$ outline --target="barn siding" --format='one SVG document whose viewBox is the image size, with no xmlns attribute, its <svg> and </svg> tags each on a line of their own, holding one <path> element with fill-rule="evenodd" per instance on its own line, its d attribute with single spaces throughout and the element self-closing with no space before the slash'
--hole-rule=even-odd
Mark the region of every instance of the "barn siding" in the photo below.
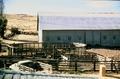
<svg viewBox="0 0 120 79">
<path fill-rule="evenodd" d="M 120 46 L 120 35 L 119 31 L 114 31 L 116 32 L 111 32 L 111 39 L 110 37 L 111 41 L 111 45 L 114 46 Z"/>
<path fill-rule="evenodd" d="M 108 32 L 104 31 L 102 31 L 101 34 L 101 44 L 104 46 L 110 46 L 110 42 L 111 44 L 110 39 L 110 35 L 111 35 L 109 31 Z"/>
<path fill-rule="evenodd" d="M 98 30 L 98 31 L 96 30 L 92 31 L 94 30 L 88 31 L 82 31 L 78 30 L 80 31 L 76 30 L 75 31 L 73 30 L 45 30 L 47 31 L 43 31 L 43 42 L 57 42 L 61 43 L 66 42 L 77 42 L 84 43 L 92 45 L 96 45 L 109 46 L 120 46 L 120 33 L 119 29 L 118 31 L 116 30 L 106 31 L 102 31 Z M 45 39 L 48 37 L 49 37 L 49 41 Z M 59 36 L 59 41 L 58 39 Z"/>
<path fill-rule="evenodd" d="M 94 37 L 93 38 L 94 42 L 93 40 L 93 45 L 100 45 L 101 43 L 100 39 L 101 41 L 101 34 L 100 33 L 102 32 L 98 31 L 94 31 L 93 35 Z"/>
<path fill-rule="evenodd" d="M 86 36 L 85 34 L 86 38 L 86 43 L 92 45 L 93 43 L 93 31 L 86 31 Z"/>
</svg>

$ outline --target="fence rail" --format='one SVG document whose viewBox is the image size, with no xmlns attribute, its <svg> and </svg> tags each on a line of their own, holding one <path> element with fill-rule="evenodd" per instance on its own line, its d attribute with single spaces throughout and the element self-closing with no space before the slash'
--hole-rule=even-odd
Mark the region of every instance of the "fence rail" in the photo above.
<svg viewBox="0 0 120 79">
<path fill-rule="evenodd" d="M 102 64 L 106 65 L 106 70 L 108 71 L 112 71 L 118 73 L 120 72 L 120 61 L 78 61 L 80 60 L 73 61 L 62 61 L 54 59 L 47 59 L 33 58 L 21 58 L 23 59 L 19 58 L 16 59 L 12 58 L 7 58 L 9 59 L 5 58 L 0 58 L 1 62 L 2 60 L 3 66 L 8 67 L 12 64 L 21 60 L 28 60 L 29 59 L 35 61 L 39 61 L 44 63 L 51 64 L 53 68 L 53 70 L 64 71 L 81 71 L 79 72 L 86 71 L 98 71 L 99 70 L 99 66 Z"/>
<path fill-rule="evenodd" d="M 8 50 L 9 54 L 8 57 L 11 57 L 11 59 L 9 58 L 0 58 L 2 60 L 6 60 L 2 62 L 5 64 L 8 64 L 19 61 L 22 59 L 29 59 L 37 61 L 41 61 L 52 65 L 53 67 L 53 69 L 58 70 L 67 70 L 82 71 L 86 71 L 86 70 L 90 71 L 94 71 L 99 70 L 99 65 L 101 64 L 105 64 L 107 69 L 107 70 L 114 71 L 118 71 L 116 72 L 120 71 L 120 61 L 106 61 L 106 58 L 102 56 L 101 56 L 98 57 L 98 54 L 86 52 L 86 48 L 84 47 L 76 47 L 72 44 L 64 43 L 65 44 L 57 43 L 23 43 L 21 44 L 17 44 L 7 45 Z M 62 55 L 68 58 L 68 59 L 63 60 L 61 57 L 61 55 Z M 100 57 L 100 60 L 102 57 L 102 61 L 99 60 L 99 58 Z M 13 59 L 14 58 L 16 59 Z"/>
<path fill-rule="evenodd" d="M 68 55 L 66 56 L 70 55 L 68 56 L 73 55 L 78 55 L 76 56 L 80 55 L 79 56 L 83 54 L 84 54 L 85 50 L 86 50 L 85 47 L 75 47 L 73 44 L 67 43 L 62 44 L 64 43 L 23 43 L 21 44 L 16 44 L 8 45 L 8 44 L 6 45 L 8 49 L 8 52 L 9 56 L 37 56 L 46 57 L 50 56 L 49 57 L 51 56 L 53 58 L 58 58 L 58 56 L 63 55 Z"/>
</svg>

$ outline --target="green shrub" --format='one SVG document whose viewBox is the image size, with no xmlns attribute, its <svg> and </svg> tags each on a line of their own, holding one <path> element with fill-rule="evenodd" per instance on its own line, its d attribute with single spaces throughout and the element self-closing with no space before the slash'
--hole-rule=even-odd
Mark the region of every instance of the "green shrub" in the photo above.
<svg viewBox="0 0 120 79">
<path fill-rule="evenodd" d="M 4 37 L 4 32 L 6 29 L 7 24 L 8 20 L 7 21 L 6 17 L 0 16 L 0 35 L 3 39 Z"/>
<path fill-rule="evenodd" d="M 20 34 L 20 32 L 18 28 L 13 27 L 12 29 L 11 27 L 11 32 L 14 34 Z"/>
</svg>

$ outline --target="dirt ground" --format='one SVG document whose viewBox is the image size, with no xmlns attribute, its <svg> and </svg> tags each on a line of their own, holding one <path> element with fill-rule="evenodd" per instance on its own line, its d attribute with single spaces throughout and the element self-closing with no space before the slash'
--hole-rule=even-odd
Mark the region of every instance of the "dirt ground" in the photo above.
<svg viewBox="0 0 120 79">
<path fill-rule="evenodd" d="M 105 57 L 111 57 L 109 58 L 113 57 L 118 59 L 119 57 L 120 59 L 120 49 L 114 49 L 102 48 L 92 48 L 88 50 L 87 51 L 99 54 Z"/>
</svg>

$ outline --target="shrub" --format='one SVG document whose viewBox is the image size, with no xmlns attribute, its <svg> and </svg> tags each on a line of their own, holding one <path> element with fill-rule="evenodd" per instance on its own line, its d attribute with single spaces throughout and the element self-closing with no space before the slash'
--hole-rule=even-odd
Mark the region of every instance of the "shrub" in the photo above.
<svg viewBox="0 0 120 79">
<path fill-rule="evenodd" d="M 5 17 L 1 16 L 0 17 L 0 35 L 3 39 L 4 37 L 4 32 L 6 29 L 7 21 L 8 21 Z"/>
<path fill-rule="evenodd" d="M 11 32 L 14 34 L 20 34 L 20 33 L 19 29 L 14 27 L 15 28 L 11 28 Z"/>
</svg>

